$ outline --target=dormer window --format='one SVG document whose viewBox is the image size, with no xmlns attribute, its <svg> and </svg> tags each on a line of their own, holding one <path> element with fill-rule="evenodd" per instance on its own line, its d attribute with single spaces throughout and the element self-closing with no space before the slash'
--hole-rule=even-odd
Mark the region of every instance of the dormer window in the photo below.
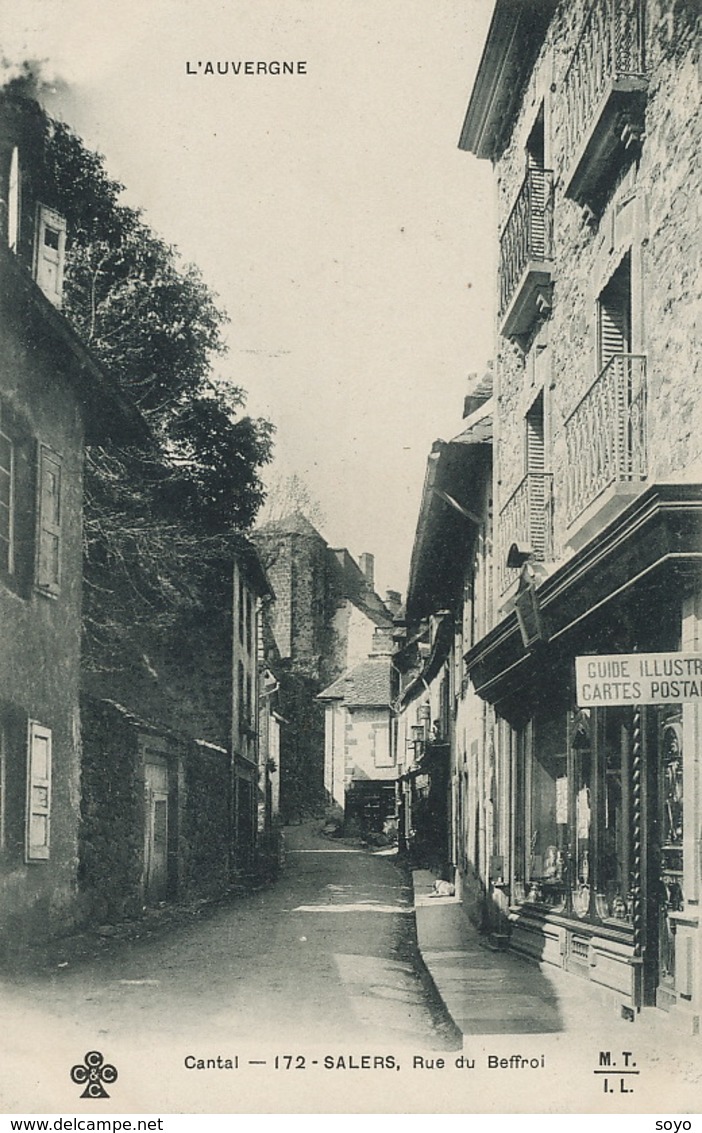
<svg viewBox="0 0 702 1133">
<path fill-rule="evenodd" d="M 62 302 L 66 231 L 66 223 L 64 218 L 43 204 L 38 204 L 37 209 L 37 217 L 35 251 L 35 276 L 36 282 L 46 296 L 55 306 L 60 307 Z"/>
</svg>

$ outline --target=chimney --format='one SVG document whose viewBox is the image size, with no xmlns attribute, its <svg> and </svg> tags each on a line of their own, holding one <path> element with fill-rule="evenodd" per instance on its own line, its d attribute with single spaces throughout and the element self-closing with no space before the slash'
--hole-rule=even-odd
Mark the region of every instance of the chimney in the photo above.
<svg viewBox="0 0 702 1133">
<path fill-rule="evenodd" d="M 371 650 L 371 656 L 390 656 L 394 651 L 393 627 L 376 627 L 373 636 Z"/>
<path fill-rule="evenodd" d="M 374 590 L 374 555 L 365 551 L 359 557 L 359 566 L 367 582 L 370 589 Z"/>
<path fill-rule="evenodd" d="M 402 606 L 401 593 L 395 590 L 389 589 L 385 592 L 384 604 L 394 618 L 399 613 Z"/>
</svg>

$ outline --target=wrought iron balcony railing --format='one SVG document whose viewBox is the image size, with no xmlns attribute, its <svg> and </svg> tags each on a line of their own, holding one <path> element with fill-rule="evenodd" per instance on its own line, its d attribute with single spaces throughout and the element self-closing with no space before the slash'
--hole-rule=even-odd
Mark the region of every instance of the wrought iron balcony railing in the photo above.
<svg viewBox="0 0 702 1133">
<path fill-rule="evenodd" d="M 647 478 L 646 375 L 646 359 L 643 355 L 617 354 L 612 357 L 588 391 L 565 422 L 565 433 L 567 452 L 567 523 L 573 523 L 598 495 L 612 484 L 642 481 Z"/>
<path fill-rule="evenodd" d="M 552 256 L 553 230 L 553 172 L 534 167 L 528 171 L 500 238 L 500 318 L 504 316 L 525 273 L 532 265 L 536 268 L 549 262 Z"/>
<path fill-rule="evenodd" d="M 595 160 L 601 167 L 615 141 L 612 131 L 622 132 L 625 127 L 621 120 L 621 111 L 638 104 L 635 100 L 646 84 L 646 72 L 643 0 L 593 0 L 564 79 L 566 158 L 573 163 L 570 177 L 566 178 L 566 193 L 577 197 L 580 189 L 587 189 L 588 173 L 582 169 L 588 160 L 587 147 L 591 141 Z M 608 107 L 612 114 L 607 116 Z"/>
<path fill-rule="evenodd" d="M 500 595 L 504 594 L 519 575 L 519 571 L 506 566 L 509 549 L 514 542 L 521 548 L 530 548 L 536 561 L 547 561 L 553 557 L 553 538 L 552 473 L 530 472 L 523 479 L 501 509 L 499 520 L 499 544 L 497 564 Z"/>
</svg>

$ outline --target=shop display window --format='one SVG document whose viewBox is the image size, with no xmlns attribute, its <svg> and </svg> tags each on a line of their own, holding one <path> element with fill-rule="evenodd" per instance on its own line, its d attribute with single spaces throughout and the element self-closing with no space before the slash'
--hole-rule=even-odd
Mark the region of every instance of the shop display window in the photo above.
<svg viewBox="0 0 702 1133">
<path fill-rule="evenodd" d="M 572 710 L 549 718 L 534 718 L 522 732 L 515 770 L 515 827 L 514 900 L 585 921 L 625 925 L 631 921 L 631 741 L 632 715 L 629 709 Z"/>
</svg>

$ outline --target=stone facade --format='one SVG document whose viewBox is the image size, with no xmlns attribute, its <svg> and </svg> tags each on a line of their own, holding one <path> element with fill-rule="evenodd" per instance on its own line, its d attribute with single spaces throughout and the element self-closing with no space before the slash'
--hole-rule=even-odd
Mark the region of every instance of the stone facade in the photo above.
<svg viewBox="0 0 702 1133">
<path fill-rule="evenodd" d="M 466 116 L 461 146 L 493 162 L 498 206 L 497 353 L 495 372 L 493 523 L 484 528 L 493 545 L 494 600 L 491 617 L 467 648 L 457 723 L 463 739 L 454 752 L 454 780 L 460 784 L 465 766 L 464 802 L 454 791 L 455 857 L 488 926 L 522 952 L 579 974 L 630 1018 L 648 1006 L 675 1011 L 682 1027 L 698 1031 L 702 1000 L 702 941 L 698 924 L 700 791 L 694 770 L 701 714 L 693 692 L 678 703 L 638 703 L 639 691 L 605 689 L 598 705 L 578 701 L 575 658 L 699 650 L 702 410 L 698 351 L 702 233 L 700 221 L 700 13 L 697 5 L 666 0 L 599 0 L 516 7 L 498 0 Z"/>
</svg>

